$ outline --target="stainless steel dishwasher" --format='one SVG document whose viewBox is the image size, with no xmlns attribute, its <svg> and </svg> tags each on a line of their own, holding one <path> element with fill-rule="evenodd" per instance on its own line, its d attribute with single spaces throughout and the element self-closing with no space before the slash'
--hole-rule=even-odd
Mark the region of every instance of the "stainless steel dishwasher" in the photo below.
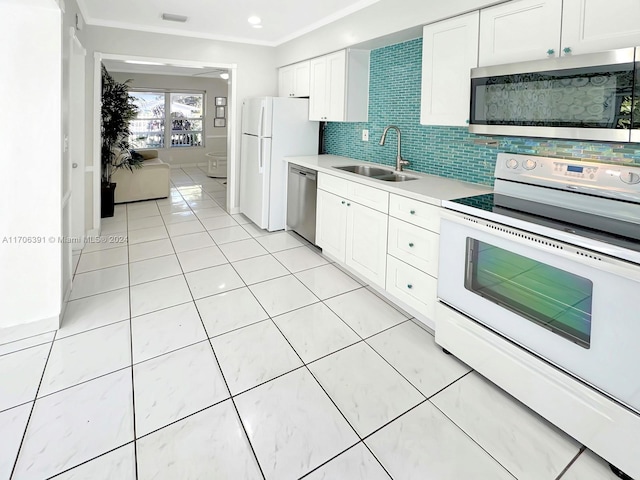
<svg viewBox="0 0 640 480">
<path fill-rule="evenodd" d="M 315 245 L 316 223 L 316 201 L 317 179 L 317 172 L 294 164 L 289 164 L 288 177 L 287 204 L 287 226 L 310 242 Z"/>
</svg>

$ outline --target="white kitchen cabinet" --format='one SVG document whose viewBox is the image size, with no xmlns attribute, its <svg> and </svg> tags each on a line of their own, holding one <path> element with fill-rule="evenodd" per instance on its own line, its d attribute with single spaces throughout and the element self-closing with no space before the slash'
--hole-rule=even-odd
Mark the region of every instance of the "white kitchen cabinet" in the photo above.
<svg viewBox="0 0 640 480">
<path fill-rule="evenodd" d="M 387 259 L 387 273 L 386 288 L 387 292 L 414 309 L 427 318 L 433 321 L 435 316 L 435 306 L 437 302 L 437 279 L 389 255 Z"/>
<path fill-rule="evenodd" d="M 364 122 L 368 120 L 369 61 L 369 51 L 347 49 L 310 60 L 310 108 L 309 119 L 316 121 L 335 121 Z"/>
<path fill-rule="evenodd" d="M 563 0 L 562 33 L 561 41 L 563 54 L 565 49 L 569 49 L 566 53 L 579 54 L 597 52 L 640 45 L 640 2 L 636 0 Z"/>
<path fill-rule="evenodd" d="M 386 275 L 387 235 L 388 216 L 386 212 L 382 212 L 355 202 L 352 198 L 336 195 L 320 188 L 323 184 L 333 186 L 335 191 L 354 191 L 353 187 L 359 184 L 320 173 L 319 178 L 319 187 L 317 195 L 317 215 L 316 242 L 325 252 L 352 269 L 374 284 L 384 288 Z M 388 193 L 376 189 L 372 189 L 386 196 L 388 204 Z"/>
<path fill-rule="evenodd" d="M 279 97 L 309 97 L 310 91 L 310 60 L 279 68 Z"/>
<path fill-rule="evenodd" d="M 480 10 L 479 54 L 478 66 L 485 66 L 539 59 L 558 56 L 560 52 L 560 37 L 562 13 L 562 0 L 515 0 Z"/>
<path fill-rule="evenodd" d="M 439 234 L 430 231 L 399 220 L 394 217 L 389 217 L 388 242 L 388 253 L 402 261 L 434 277 L 437 277 L 439 249 Z"/>
<path fill-rule="evenodd" d="M 480 15 L 478 11 L 425 26 L 423 30 L 421 115 L 420 123 L 424 125 L 464 126 L 468 124 L 470 95 L 470 70 L 478 65 L 478 36 Z"/>
</svg>

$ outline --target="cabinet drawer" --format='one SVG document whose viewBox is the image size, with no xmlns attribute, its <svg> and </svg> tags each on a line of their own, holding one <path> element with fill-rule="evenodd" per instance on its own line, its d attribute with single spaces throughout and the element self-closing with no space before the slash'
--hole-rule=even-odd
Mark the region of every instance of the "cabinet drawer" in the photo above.
<svg viewBox="0 0 640 480">
<path fill-rule="evenodd" d="M 424 315 L 429 319 L 433 319 L 437 293 L 437 280 L 424 272 L 420 271 L 401 261 L 391 256 L 387 256 L 387 274 L 386 289 L 389 293 Z"/>
<path fill-rule="evenodd" d="M 434 232 L 439 234 L 440 224 L 440 207 L 432 205 L 413 199 L 393 194 L 391 194 L 389 204 L 389 215 Z"/>
<path fill-rule="evenodd" d="M 330 175 L 324 174 L 319 174 L 318 188 L 346 198 L 347 199 L 360 204 L 384 213 L 388 213 L 389 193 L 382 190 L 355 182 Z"/>
<path fill-rule="evenodd" d="M 437 278 L 439 238 L 438 234 L 394 218 L 390 216 L 389 221 L 388 246 L 388 253 L 420 270 Z"/>
</svg>

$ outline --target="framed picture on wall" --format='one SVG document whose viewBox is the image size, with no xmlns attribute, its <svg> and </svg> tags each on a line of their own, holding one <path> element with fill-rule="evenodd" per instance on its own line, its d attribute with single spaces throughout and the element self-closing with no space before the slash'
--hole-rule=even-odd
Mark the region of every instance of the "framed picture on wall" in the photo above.
<svg viewBox="0 0 640 480">
<path fill-rule="evenodd" d="M 226 117 L 225 110 L 226 109 L 225 106 L 217 106 L 216 108 L 215 117 L 218 118 L 224 118 Z"/>
<path fill-rule="evenodd" d="M 226 119 L 224 118 L 214 118 L 214 127 L 226 127 Z"/>
<path fill-rule="evenodd" d="M 227 98 L 225 97 L 215 97 L 215 105 L 218 106 L 226 106 L 227 104 Z"/>
</svg>

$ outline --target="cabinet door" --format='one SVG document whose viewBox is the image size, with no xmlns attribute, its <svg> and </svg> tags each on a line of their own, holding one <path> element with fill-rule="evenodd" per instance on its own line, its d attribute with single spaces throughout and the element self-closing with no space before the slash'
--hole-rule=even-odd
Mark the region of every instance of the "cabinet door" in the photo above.
<svg viewBox="0 0 640 480">
<path fill-rule="evenodd" d="M 560 39 L 562 8 L 562 0 L 516 0 L 481 10 L 480 14 L 479 57 L 478 66 L 484 66 L 539 59 L 558 56 L 560 49 Z"/>
<path fill-rule="evenodd" d="M 464 126 L 468 124 L 470 104 L 470 69 L 477 66 L 478 48 L 479 11 L 426 26 L 423 30 L 421 119 L 422 125 L 437 125 Z"/>
<path fill-rule="evenodd" d="M 322 121 L 326 120 L 327 98 L 327 64 L 326 57 L 320 57 L 310 61 L 310 81 L 309 104 L 309 120 L 316 121 Z"/>
<path fill-rule="evenodd" d="M 327 86 L 326 109 L 326 116 L 325 120 L 334 121 L 345 121 L 346 67 L 346 51 L 343 50 L 326 56 L 327 67 Z"/>
<path fill-rule="evenodd" d="M 387 228 L 388 216 L 382 213 L 352 202 L 347 201 L 346 259 L 345 263 L 354 270 L 373 283 L 383 288 L 385 287 L 386 273 Z"/>
<path fill-rule="evenodd" d="M 306 61 L 293 65 L 293 91 L 295 97 L 308 97 L 310 92 L 310 61 Z"/>
<path fill-rule="evenodd" d="M 640 45 L 640 2 L 636 0 L 564 0 L 563 6 L 562 29 L 562 55 L 590 53 L 628 47 L 634 47 Z"/>
<path fill-rule="evenodd" d="M 293 97 L 293 65 L 289 65 L 288 67 L 283 67 L 278 70 L 278 97 Z"/>
<path fill-rule="evenodd" d="M 341 198 L 319 189 L 317 193 L 316 228 L 316 242 L 318 246 L 322 248 L 324 252 L 334 257 L 341 262 L 345 262 L 345 257 L 347 214 L 347 201 Z"/>
</svg>

